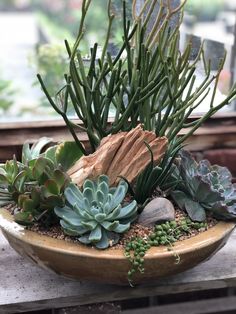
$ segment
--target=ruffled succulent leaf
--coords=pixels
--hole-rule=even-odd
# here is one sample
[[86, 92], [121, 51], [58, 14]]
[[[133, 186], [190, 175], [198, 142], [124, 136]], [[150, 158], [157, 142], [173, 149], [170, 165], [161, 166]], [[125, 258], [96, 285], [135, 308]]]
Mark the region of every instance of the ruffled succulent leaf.
[[185, 209], [192, 221], [202, 222], [206, 220], [206, 212], [203, 206], [199, 203], [188, 198], [186, 198], [185, 201]]
[[[198, 163], [194, 160], [190, 153], [183, 150], [180, 153], [181, 161], [178, 166], [179, 172], [182, 178], [181, 183], [177, 185], [176, 190], [171, 193], [172, 198], [181, 209], [185, 209], [193, 218], [194, 212], [199, 211], [199, 217], [193, 219], [201, 221], [204, 217], [204, 210], [210, 211], [217, 219], [231, 219], [235, 218], [235, 214], [234, 207], [236, 203], [236, 189], [232, 182], [232, 176], [227, 168], [216, 165], [212, 166], [206, 159]], [[189, 205], [190, 209], [187, 208]]]

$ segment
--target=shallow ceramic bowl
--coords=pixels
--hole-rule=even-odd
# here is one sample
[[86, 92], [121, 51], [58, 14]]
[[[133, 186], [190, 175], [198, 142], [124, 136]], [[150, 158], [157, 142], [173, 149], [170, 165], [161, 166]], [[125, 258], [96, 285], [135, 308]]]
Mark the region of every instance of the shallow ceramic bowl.
[[[124, 256], [122, 249], [108, 249], [103, 251], [81, 245], [47, 237], [25, 229], [13, 221], [13, 218], [6, 209], [0, 209], [0, 226], [4, 235], [7, 239], [12, 247], [21, 255], [29, 258], [41, 267], [50, 269], [58, 274], [75, 279], [120, 284], [128, 284], [127, 277], [127, 273], [130, 268], [130, 263]], [[219, 250], [226, 242], [235, 225], [234, 223], [219, 222], [219, 223], [207, 231], [189, 239], [177, 242], [174, 246], [174, 252], [179, 255], [181, 261], [177, 264], [173, 251], [167, 251], [167, 247], [159, 247], [151, 248], [147, 253], [145, 257], [145, 274], [139, 274], [134, 278], [134, 282], [139, 283], [156, 279], [178, 273], [191, 268], [208, 258]]]

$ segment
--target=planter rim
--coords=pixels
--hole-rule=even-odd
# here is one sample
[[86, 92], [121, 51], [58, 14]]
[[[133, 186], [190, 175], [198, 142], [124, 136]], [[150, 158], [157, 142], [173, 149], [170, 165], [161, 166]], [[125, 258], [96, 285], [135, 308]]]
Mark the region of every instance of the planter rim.
[[[120, 260], [127, 259], [124, 255], [124, 250], [120, 248], [110, 248], [103, 250], [99, 250], [95, 248], [80, 244], [80, 243], [69, 242], [60, 239], [56, 239], [46, 235], [41, 235], [36, 232], [25, 229], [24, 227], [15, 222], [13, 217], [6, 208], [0, 208], [0, 228], [4, 232], [12, 234], [15, 237], [26, 243], [31, 244], [37, 247], [43, 247], [44, 249], [56, 252], [60, 252], [67, 255], [81, 256], [99, 259], [107, 259]], [[211, 243], [218, 240], [230, 232], [235, 228], [236, 224], [235, 222], [225, 222], [221, 221], [206, 231], [184, 240], [176, 242], [173, 247], [173, 250], [169, 251], [167, 250], [166, 246], [160, 247], [153, 247], [146, 252], [145, 259], [165, 258], [174, 254], [181, 254], [186, 253], [206, 247]]]

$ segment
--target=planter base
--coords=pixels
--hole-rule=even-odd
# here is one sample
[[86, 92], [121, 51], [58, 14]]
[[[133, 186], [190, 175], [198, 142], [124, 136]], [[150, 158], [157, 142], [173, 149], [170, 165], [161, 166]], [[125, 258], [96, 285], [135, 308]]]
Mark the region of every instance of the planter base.
[[[63, 240], [54, 239], [25, 229], [13, 221], [13, 216], [5, 209], [0, 209], [0, 226], [4, 235], [14, 249], [21, 255], [31, 260], [35, 263], [44, 268], [52, 270], [56, 273], [67, 277], [79, 280], [87, 280], [125, 285], [128, 285], [127, 273], [130, 268], [130, 262], [124, 257], [122, 249], [109, 249], [102, 251], [89, 247], [74, 243], [70, 243]], [[165, 276], [173, 275], [191, 268], [210, 257], [220, 249], [226, 242], [235, 225], [234, 223], [220, 222], [217, 225], [202, 233], [192, 238], [174, 243], [174, 251], [167, 251], [167, 247], [153, 247], [146, 253], [144, 265], [145, 269], [145, 274], [137, 274], [134, 278], [134, 283], [142, 283], [148, 281], [152, 281]], [[176, 253], [180, 258], [180, 262], [176, 265]]]

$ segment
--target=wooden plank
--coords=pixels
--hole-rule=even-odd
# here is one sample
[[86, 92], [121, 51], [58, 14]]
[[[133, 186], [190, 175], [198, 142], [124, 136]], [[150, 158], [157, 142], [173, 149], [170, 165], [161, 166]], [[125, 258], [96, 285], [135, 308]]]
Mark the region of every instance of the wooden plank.
[[235, 245], [236, 237], [236, 231], [231, 237], [226, 246], [210, 260], [184, 273], [164, 279], [158, 281], [158, 282], [133, 288], [129, 287], [123, 287], [85, 282], [78, 282], [65, 279], [54, 274], [50, 273], [35, 266], [26, 261], [11, 249], [5, 239], [0, 234], [0, 313], [25, 313], [29, 311], [52, 308], [57, 308], [121, 300], [143, 297], [178, 293], [230, 287], [236, 287], [236, 249]]
[[222, 313], [228, 311], [235, 311], [231, 313], [236, 313], [236, 296], [232, 297], [226, 297], [214, 299], [185, 302], [168, 305], [164, 305], [148, 308], [138, 309], [123, 311], [122, 314], [162, 314], [166, 313], [171, 314], [181, 314], [185, 313], [192, 314], [206, 314], [215, 313], [213, 314]]

